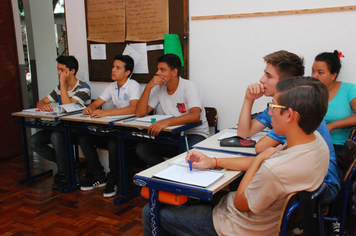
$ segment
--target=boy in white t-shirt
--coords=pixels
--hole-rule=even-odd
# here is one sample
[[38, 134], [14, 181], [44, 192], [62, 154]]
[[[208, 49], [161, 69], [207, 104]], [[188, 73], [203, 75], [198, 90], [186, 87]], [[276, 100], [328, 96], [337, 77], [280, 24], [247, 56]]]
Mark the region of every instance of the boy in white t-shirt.
[[[141, 117], [145, 116], [160, 104], [165, 115], [172, 115], [175, 117], [154, 123], [148, 128], [148, 133], [153, 136], [157, 136], [162, 130], [168, 126], [179, 125], [190, 123], [194, 123], [202, 121], [202, 125], [190, 129], [185, 132], [187, 135], [189, 146], [192, 146], [197, 143], [208, 137], [209, 133], [202, 97], [198, 88], [193, 82], [180, 77], [181, 63], [180, 58], [174, 54], [168, 54], [161, 56], [158, 60], [157, 70], [156, 74], [147, 85], [137, 105], [136, 116]], [[155, 144], [144, 142], [139, 142], [136, 148], [136, 153], [148, 166], [152, 166], [164, 161], [163, 157], [172, 157], [178, 154], [178, 147], [169, 145]]]
[[[97, 118], [105, 116], [114, 116], [131, 114], [135, 114], [137, 102], [140, 97], [140, 86], [136, 81], [129, 78], [134, 68], [134, 61], [130, 56], [124, 55], [117, 55], [116, 54], [111, 76], [115, 82], [111, 83], [98, 98], [85, 109], [81, 112], [85, 115], [90, 115], [91, 118]], [[80, 135], [79, 142], [87, 162], [89, 171], [93, 174], [93, 178], [81, 186], [81, 190], [86, 191], [91, 190], [97, 187], [106, 186], [106, 188], [103, 194], [104, 197], [111, 197], [117, 194], [119, 175], [119, 169], [118, 142], [116, 138], [102, 136]], [[109, 151], [109, 165], [110, 171], [106, 176], [104, 169], [99, 160], [96, 147], [107, 147]], [[109, 100], [112, 100], [115, 107], [114, 109], [106, 110], [97, 109]]]
[[[278, 235], [278, 223], [287, 196], [291, 193], [305, 190], [310, 192], [315, 190], [322, 184], [329, 165], [329, 151], [326, 143], [316, 129], [320, 124], [327, 110], [328, 100], [328, 91], [325, 85], [313, 77], [294, 77], [279, 82], [276, 86], [277, 91], [274, 96], [272, 103], [268, 103], [269, 114], [272, 118], [272, 125], [276, 133], [286, 136], [287, 142], [282, 146], [268, 148], [255, 157], [221, 158], [211, 158], [197, 151], [190, 151], [185, 161], [191, 160], [194, 168], [204, 168], [219, 167], [246, 172], [236, 192], [231, 192], [224, 196], [216, 206], [202, 205], [179, 207], [164, 206], [160, 211], [159, 220], [162, 234], [168, 232], [175, 235]], [[149, 235], [151, 230], [149, 204], [143, 208], [143, 218], [144, 235]]]

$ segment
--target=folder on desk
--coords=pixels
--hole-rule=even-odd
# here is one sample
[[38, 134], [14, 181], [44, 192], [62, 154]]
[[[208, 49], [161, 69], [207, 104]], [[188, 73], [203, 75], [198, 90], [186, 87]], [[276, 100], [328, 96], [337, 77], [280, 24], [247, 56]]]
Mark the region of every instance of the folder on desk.
[[188, 168], [176, 165], [173, 165], [168, 168], [158, 173], [153, 175], [153, 177], [157, 178], [171, 181], [181, 183], [205, 188], [212, 184], [224, 176], [224, 172], [220, 173], [212, 171], [207, 170], [195, 169], [192, 171]]

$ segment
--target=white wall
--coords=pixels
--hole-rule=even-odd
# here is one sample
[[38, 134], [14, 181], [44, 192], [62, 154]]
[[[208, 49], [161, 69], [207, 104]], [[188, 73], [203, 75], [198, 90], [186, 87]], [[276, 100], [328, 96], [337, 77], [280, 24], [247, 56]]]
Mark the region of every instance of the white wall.
[[[354, 82], [356, 59], [356, 33], [354, 23], [356, 19], [356, 11], [346, 11], [342, 12], [324, 13], [246, 18], [204, 20], [190, 20], [190, 79], [200, 86], [204, 97], [204, 106], [215, 106], [218, 110], [220, 129], [236, 125], [242, 105], [246, 87], [250, 84], [258, 81], [262, 75], [265, 65], [262, 57], [267, 54], [282, 49], [293, 52], [305, 58], [305, 75], [310, 75], [313, 59], [318, 53], [337, 49], [343, 52], [345, 56], [342, 60], [343, 67], [338, 80]], [[339, 1], [325, 0], [303, 1], [290, 1], [276, 0], [272, 1], [256, 0], [252, 1], [234, 0], [191, 0], [189, 5], [190, 17], [195, 16], [245, 13], [319, 8], [352, 5], [356, 5], [356, 1]], [[253, 112], [260, 111], [265, 108], [266, 104], [270, 99], [264, 98], [255, 102]]]
[[[205, 106], [215, 106], [218, 110], [220, 129], [235, 126], [237, 122], [246, 88], [250, 83], [257, 82], [262, 75], [265, 67], [262, 57], [269, 53], [283, 49], [305, 57], [306, 75], [310, 75], [313, 58], [320, 52], [337, 49], [343, 52], [345, 56], [342, 60], [343, 67], [338, 80], [353, 82], [355, 73], [356, 57], [356, 33], [354, 23], [356, 19], [356, 11], [344, 11], [339, 12], [245, 18], [206, 20], [198, 20], [190, 21], [190, 79], [199, 85], [202, 91]], [[219, 0], [189, 0], [189, 7], [190, 16], [248, 13], [256, 12], [305, 9], [356, 5], [356, 0], [348, 0], [338, 1], [330, 0], [296, 1], [274, 0], [270, 1], [258, 0]], [[79, 1], [65, 1], [69, 48], [69, 52], [77, 57], [87, 81], [88, 62], [86, 44], [85, 18], [84, 11], [84, 0]], [[90, 82], [92, 89], [93, 98], [98, 97], [108, 83]], [[262, 98], [255, 103], [253, 112], [263, 110], [270, 99]]]
[[[30, 60], [36, 60], [37, 78], [39, 89], [39, 98], [40, 100], [50, 93], [58, 83], [57, 66], [56, 57], [57, 59], [56, 48], [56, 43], [54, 27], [53, 8], [51, 1], [33, 0], [24, 1], [27, 29], [29, 44]], [[33, 38], [33, 44], [29, 41], [32, 36]]]

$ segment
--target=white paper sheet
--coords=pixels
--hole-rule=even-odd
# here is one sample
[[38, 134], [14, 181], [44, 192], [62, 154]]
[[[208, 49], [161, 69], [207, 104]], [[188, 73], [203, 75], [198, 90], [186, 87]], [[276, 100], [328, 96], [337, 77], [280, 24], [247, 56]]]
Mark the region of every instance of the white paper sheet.
[[104, 44], [91, 44], [91, 59], [94, 60], [106, 60], [106, 45]]
[[223, 172], [218, 172], [206, 170], [194, 169], [191, 172], [189, 168], [188, 168], [176, 165], [173, 165], [168, 168], [154, 175], [153, 176], [153, 177], [172, 181], [201, 187], [207, 187], [225, 175]]

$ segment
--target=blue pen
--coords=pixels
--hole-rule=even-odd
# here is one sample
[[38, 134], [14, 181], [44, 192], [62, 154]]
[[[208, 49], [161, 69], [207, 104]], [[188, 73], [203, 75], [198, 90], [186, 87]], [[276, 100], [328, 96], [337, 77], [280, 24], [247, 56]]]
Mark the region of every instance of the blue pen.
[[[186, 144], [187, 156], [189, 153], [189, 147], [187, 137], [185, 134], [185, 140]], [[189, 166], [191, 172], [192, 170], [192, 163], [190, 159], [188, 163], [189, 163]]]

